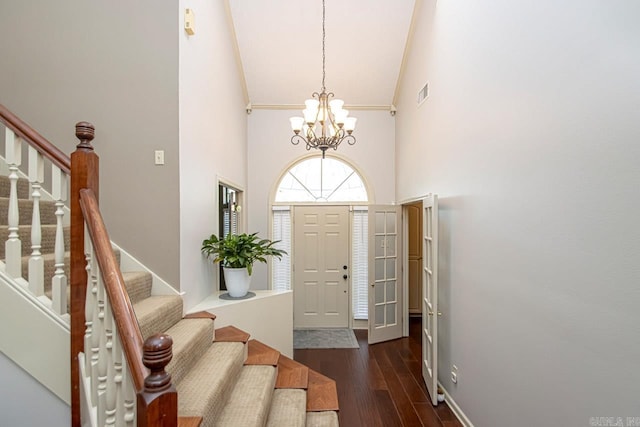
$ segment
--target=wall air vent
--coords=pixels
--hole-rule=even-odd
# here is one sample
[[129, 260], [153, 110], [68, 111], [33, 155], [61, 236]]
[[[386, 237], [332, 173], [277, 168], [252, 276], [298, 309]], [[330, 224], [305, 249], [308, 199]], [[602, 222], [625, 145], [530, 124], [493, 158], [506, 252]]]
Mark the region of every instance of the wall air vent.
[[418, 107], [423, 104], [426, 99], [428, 98], [429, 94], [429, 82], [426, 82], [424, 86], [420, 89], [418, 93], [417, 100]]

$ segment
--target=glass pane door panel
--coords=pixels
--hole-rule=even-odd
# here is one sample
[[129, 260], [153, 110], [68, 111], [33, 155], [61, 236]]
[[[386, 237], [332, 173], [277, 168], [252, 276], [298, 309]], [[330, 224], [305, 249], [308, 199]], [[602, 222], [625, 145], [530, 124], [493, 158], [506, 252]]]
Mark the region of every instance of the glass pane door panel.
[[396, 270], [395, 272], [396, 264], [396, 259], [394, 258], [389, 258], [391, 259], [386, 259], [386, 279], [394, 279], [396, 276]]
[[385, 232], [385, 213], [383, 212], [376, 212], [375, 217], [375, 234], [384, 234]]
[[394, 324], [396, 323], [396, 305], [395, 303], [391, 303], [386, 305], [386, 317], [387, 325]]
[[384, 325], [384, 316], [385, 314], [384, 309], [385, 305], [380, 305], [375, 307], [375, 325], [378, 326]]
[[386, 239], [386, 256], [388, 257], [392, 257], [396, 256], [396, 237], [394, 236], [388, 236]]
[[383, 236], [376, 236], [375, 239], [375, 257], [377, 258], [386, 256], [385, 255], [385, 244], [386, 246], [385, 237]]
[[380, 281], [385, 279], [385, 273], [384, 269], [385, 261], [384, 259], [376, 259], [375, 262], [375, 274], [374, 281]]
[[394, 281], [390, 281], [386, 283], [386, 302], [395, 302], [396, 300], [396, 282]]
[[395, 234], [396, 232], [396, 214], [393, 212], [387, 212], [386, 215], [386, 233], [389, 234]]
[[385, 299], [384, 290], [384, 282], [380, 283], [376, 283], [374, 286], [375, 292], [374, 299], [374, 303], [376, 304], [380, 304], [385, 302], [384, 297]]

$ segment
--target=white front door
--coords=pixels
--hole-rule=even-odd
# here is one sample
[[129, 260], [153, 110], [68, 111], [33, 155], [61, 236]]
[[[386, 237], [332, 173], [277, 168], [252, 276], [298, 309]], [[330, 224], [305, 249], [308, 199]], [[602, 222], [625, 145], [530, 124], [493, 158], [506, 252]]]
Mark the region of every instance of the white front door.
[[402, 324], [403, 316], [402, 303], [401, 240], [401, 207], [393, 205], [384, 206], [380, 205], [369, 206], [369, 327], [368, 342], [372, 344], [402, 337]]
[[437, 386], [438, 382], [437, 375], [438, 338], [437, 334], [438, 330], [438, 281], [438, 210], [437, 195], [429, 195], [423, 199], [423, 257], [422, 292], [423, 296], [422, 319], [422, 372], [425, 383], [431, 397], [432, 404], [437, 406]]
[[349, 206], [319, 206], [298, 206], [294, 207], [294, 324], [296, 328], [348, 327], [349, 295], [348, 289], [349, 231]]

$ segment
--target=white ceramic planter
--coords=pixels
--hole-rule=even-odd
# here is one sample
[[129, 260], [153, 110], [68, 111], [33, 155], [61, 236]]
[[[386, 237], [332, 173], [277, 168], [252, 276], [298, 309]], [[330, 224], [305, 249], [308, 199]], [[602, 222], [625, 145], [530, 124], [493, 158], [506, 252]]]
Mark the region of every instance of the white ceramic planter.
[[251, 276], [248, 273], [247, 268], [235, 268], [223, 267], [225, 282], [228, 292], [230, 296], [236, 298], [245, 296], [248, 292], [250, 285]]

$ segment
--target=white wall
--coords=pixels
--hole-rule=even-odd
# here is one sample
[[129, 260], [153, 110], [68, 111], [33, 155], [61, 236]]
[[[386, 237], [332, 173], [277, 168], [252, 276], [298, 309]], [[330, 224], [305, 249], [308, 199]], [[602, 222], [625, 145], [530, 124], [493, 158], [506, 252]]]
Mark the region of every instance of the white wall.
[[71, 413], [69, 405], [64, 402], [0, 352], [0, 394], [0, 411], [3, 425], [16, 427], [25, 426], [66, 426], [71, 424]]
[[[590, 416], [640, 416], [638, 401], [640, 393], [639, 265], [640, 243], [637, 220], [640, 203], [640, 78], [640, 1], [511, 1], [431, 0], [422, 3], [402, 85], [397, 117], [397, 186], [398, 200], [433, 192], [440, 194], [440, 302], [443, 314], [440, 325], [440, 379], [475, 426], [589, 425]], [[416, 92], [429, 79], [432, 94], [423, 106], [416, 110]], [[452, 363], [459, 367], [458, 385], [449, 381]]]
[[[292, 134], [288, 117], [301, 115], [301, 111], [279, 110], [253, 110], [248, 121], [248, 142], [249, 198], [245, 209], [248, 216], [247, 232], [259, 232], [261, 236], [270, 236], [270, 198], [283, 172], [296, 161], [310, 154], [303, 145], [293, 146], [290, 141]], [[395, 166], [394, 157], [395, 119], [386, 111], [352, 111], [351, 114], [359, 119], [354, 134], [358, 141], [352, 146], [345, 144], [340, 146], [337, 151], [327, 151], [328, 155], [335, 155], [356, 167], [368, 183], [373, 193], [370, 197], [378, 204], [392, 203], [396, 200], [394, 184]], [[266, 266], [258, 263], [254, 268], [251, 287], [255, 289], [266, 289], [268, 283]], [[305, 94], [301, 94], [300, 103], [304, 101]], [[320, 151], [310, 152], [320, 156]]]
[[192, 8], [195, 14], [196, 34], [190, 37], [181, 29], [179, 37], [180, 187], [180, 273], [181, 291], [186, 292], [185, 303], [187, 309], [197, 303], [216, 289], [217, 277], [211, 264], [200, 254], [202, 240], [217, 232], [217, 178], [223, 177], [241, 186], [246, 186], [246, 112], [230, 32], [223, 1], [180, 0], [178, 18], [182, 29], [184, 8]]

